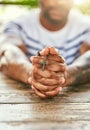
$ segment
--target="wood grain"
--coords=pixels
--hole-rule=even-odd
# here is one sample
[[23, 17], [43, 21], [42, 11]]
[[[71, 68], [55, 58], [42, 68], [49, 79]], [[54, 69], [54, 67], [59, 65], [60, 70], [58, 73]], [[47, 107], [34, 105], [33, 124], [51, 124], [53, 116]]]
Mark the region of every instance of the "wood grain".
[[58, 122], [60, 123], [56, 122], [53, 123], [49, 122], [43, 123], [39, 123], [33, 122], [35, 123], [25, 122], [12, 122], [4, 123], [0, 123], [0, 129], [2, 130], [6, 130], [4, 129], [9, 130], [89, 130], [90, 128], [90, 122], [88, 121], [73, 121], [75, 122], [71, 121], [66, 121], [68, 122]]
[[26, 85], [22, 83], [12, 80], [9, 78], [0, 73], [0, 130], [6, 130], [4, 129], [11, 130], [59, 130], [89, 130], [90, 128], [90, 84], [78, 86], [76, 86], [69, 88], [64, 88], [64, 90], [57, 96], [53, 98], [44, 100], [37, 97], [31, 89], [29, 85]]

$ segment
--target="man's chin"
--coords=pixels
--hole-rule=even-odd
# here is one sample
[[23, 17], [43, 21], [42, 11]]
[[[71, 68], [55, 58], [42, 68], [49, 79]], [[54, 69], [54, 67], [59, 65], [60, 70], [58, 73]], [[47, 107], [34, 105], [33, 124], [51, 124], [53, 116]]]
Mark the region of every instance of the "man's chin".
[[52, 24], [59, 24], [63, 22], [65, 18], [63, 17], [52, 16], [45, 14], [44, 15], [44, 16], [48, 21], [49, 22]]
[[63, 19], [64, 21], [65, 17], [56, 16], [52, 15], [54, 16], [49, 16], [49, 20], [53, 23], [57, 23], [56, 24], [63, 22]]
[[59, 19], [49, 19], [49, 22], [53, 24], [58, 24], [62, 23], [63, 20]]

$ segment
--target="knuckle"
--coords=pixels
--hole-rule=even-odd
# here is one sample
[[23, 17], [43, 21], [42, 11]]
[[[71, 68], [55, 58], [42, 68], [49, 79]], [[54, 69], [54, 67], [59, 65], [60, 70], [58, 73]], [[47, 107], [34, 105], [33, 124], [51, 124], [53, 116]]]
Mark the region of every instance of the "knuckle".
[[63, 67], [62, 65], [62, 71], [65, 71], [66, 70], [64, 65]]
[[50, 89], [46, 86], [44, 86], [43, 89], [43, 91], [48, 91]]

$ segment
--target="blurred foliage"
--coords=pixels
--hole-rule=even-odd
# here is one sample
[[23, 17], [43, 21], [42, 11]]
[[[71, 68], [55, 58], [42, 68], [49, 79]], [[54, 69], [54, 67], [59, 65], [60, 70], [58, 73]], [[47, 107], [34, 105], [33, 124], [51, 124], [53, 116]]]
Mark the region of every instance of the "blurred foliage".
[[89, 14], [90, 16], [90, 0], [86, 0], [86, 2], [82, 4], [78, 5], [76, 5], [76, 9], [77, 8], [84, 14]]
[[38, 7], [38, 1], [40, 0], [0, 0], [0, 3], [4, 5], [21, 5], [26, 6], [29, 7], [27, 6], [32, 7]]
[[[32, 7], [38, 7], [38, 1], [40, 0], [0, 0], [0, 3], [3, 4], [10, 4], [19, 5], [23, 5], [29, 7], [27, 6]], [[86, 0], [83, 4], [77, 5], [74, 6], [79, 9], [82, 13], [86, 14], [90, 14], [90, 0]]]

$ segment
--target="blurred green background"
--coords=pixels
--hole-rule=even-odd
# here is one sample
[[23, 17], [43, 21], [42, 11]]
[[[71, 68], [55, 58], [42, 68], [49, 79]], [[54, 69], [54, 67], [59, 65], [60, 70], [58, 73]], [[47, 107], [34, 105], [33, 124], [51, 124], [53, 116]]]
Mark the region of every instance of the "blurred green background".
[[[7, 22], [13, 19], [14, 19], [19, 16], [24, 14], [28, 13], [29, 10], [35, 8], [33, 9], [38, 8], [38, 1], [40, 0], [0, 0], [0, 25]], [[79, 10], [80, 11], [84, 14], [88, 15], [90, 18], [90, 0], [74, 0], [75, 4], [74, 3], [74, 8]], [[0, 31], [1, 30], [1, 26], [0, 27]]]
[[[38, 0], [0, 0], [0, 4], [7, 5], [22, 5], [26, 7], [31, 7], [31, 8], [39, 6], [38, 5]], [[86, 14], [90, 14], [90, 0], [84, 0], [84, 1], [85, 2], [80, 2], [81, 4], [77, 4], [74, 6], [82, 12], [82, 13]], [[77, 2], [78, 3], [78, 1], [83, 1], [83, 0], [76, 0]]]
[[90, 16], [90, 0], [85, 0], [85, 2], [81, 4], [75, 5], [76, 8], [80, 10], [83, 14], [89, 14]]
[[4, 5], [21, 5], [26, 6], [29, 7], [27, 6], [32, 7], [37, 7], [38, 5], [38, 0], [0, 0], [1, 2], [0, 3]]

